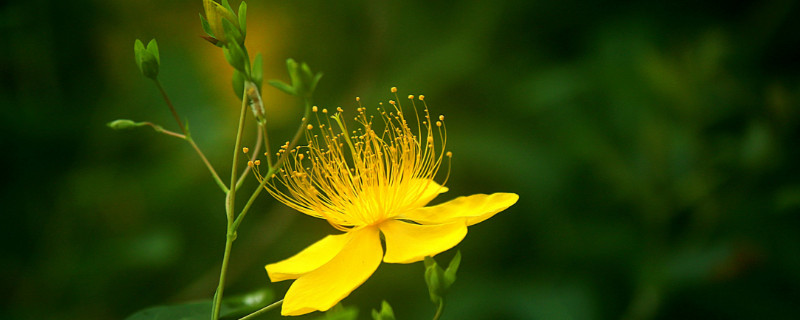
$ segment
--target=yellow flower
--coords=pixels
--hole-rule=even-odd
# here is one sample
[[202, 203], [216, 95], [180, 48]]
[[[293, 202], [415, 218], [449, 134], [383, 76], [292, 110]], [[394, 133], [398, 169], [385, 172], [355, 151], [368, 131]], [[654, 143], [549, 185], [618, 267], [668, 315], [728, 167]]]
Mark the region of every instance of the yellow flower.
[[[430, 200], [449, 189], [433, 181], [443, 161], [451, 159], [452, 153], [443, 151], [447, 142], [443, 115], [432, 120], [423, 96], [418, 96], [425, 106], [423, 115], [418, 114], [415, 104], [413, 116], [405, 114], [399, 103], [392, 100], [387, 108], [378, 107], [379, 117], [370, 116], [359, 104], [356, 120], [361, 126], [352, 132], [345, 125], [341, 108], [332, 116], [323, 108], [321, 121], [318, 108], [313, 108], [317, 121], [317, 128], [309, 124], [305, 131], [308, 144], [288, 151], [284, 145], [278, 154], [289, 152], [283, 167], [270, 182], [267, 189], [276, 199], [305, 214], [325, 220], [343, 233], [325, 237], [292, 257], [265, 267], [271, 282], [297, 278], [286, 294], [282, 308], [282, 315], [300, 315], [315, 311], [326, 311], [343, 299], [370, 277], [382, 260], [387, 263], [412, 263], [452, 248], [466, 236], [468, 226], [481, 222], [514, 204], [519, 196], [511, 193], [478, 194], [455, 199], [438, 205], [426, 207]], [[380, 234], [384, 236], [386, 253], [381, 245]], [[416, 127], [419, 137], [412, 132], [411, 126]], [[408, 119], [415, 119], [416, 124], [410, 125]]]

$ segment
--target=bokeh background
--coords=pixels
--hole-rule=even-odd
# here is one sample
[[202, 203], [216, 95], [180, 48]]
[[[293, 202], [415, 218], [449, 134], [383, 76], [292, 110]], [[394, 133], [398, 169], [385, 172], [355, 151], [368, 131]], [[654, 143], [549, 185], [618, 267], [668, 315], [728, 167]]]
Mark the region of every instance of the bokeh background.
[[[434, 112], [447, 115], [449, 148], [455, 153], [446, 201], [458, 195], [504, 191], [519, 193], [520, 201], [510, 209], [475, 227], [458, 247], [465, 256], [443, 319], [797, 319], [800, 315], [800, 109], [800, 10], [796, 1], [715, 2], [557, 1], [253, 1], [248, 2], [248, 47], [264, 54], [265, 78], [287, 80], [284, 62], [289, 56], [325, 73], [314, 100], [320, 107], [355, 109], [355, 95], [369, 105], [392, 98], [387, 88], [397, 86], [402, 94], [425, 94]], [[200, 39], [200, 0], [64, 1], [30, 0], [0, 4], [0, 28], [4, 42], [0, 55], [0, 126], [2, 149], [0, 319], [119, 319], [147, 306], [211, 298], [224, 245], [223, 197], [187, 143], [148, 130], [112, 131], [104, 123], [120, 118], [154, 122], [178, 130], [153, 84], [140, 75], [133, 60], [133, 40], [158, 38], [162, 62], [160, 78], [197, 141], [224, 177], [229, 170], [239, 104], [230, 86], [230, 70], [219, 50]], [[262, 265], [282, 259], [334, 230], [325, 223], [290, 211], [264, 194], [246, 219], [235, 243], [226, 294], [266, 288], [281, 296], [290, 283], [269, 284]], [[387, 298], [399, 319], [427, 319], [435, 312], [424, 285], [422, 263], [384, 266], [343, 303], [361, 308], [361, 320]], [[273, 148], [289, 136], [301, 115], [300, 105], [276, 89], [264, 88]], [[453, 250], [439, 256], [449, 262]]]

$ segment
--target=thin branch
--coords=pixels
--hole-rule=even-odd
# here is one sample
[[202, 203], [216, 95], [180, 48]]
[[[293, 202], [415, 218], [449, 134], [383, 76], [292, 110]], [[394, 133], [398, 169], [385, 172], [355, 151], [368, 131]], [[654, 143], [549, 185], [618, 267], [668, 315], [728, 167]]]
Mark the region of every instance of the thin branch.
[[279, 300], [279, 301], [273, 303], [261, 309], [239, 319], [240, 320], [246, 320], [251, 319], [255, 317], [271, 310], [282, 304], [283, 300]]

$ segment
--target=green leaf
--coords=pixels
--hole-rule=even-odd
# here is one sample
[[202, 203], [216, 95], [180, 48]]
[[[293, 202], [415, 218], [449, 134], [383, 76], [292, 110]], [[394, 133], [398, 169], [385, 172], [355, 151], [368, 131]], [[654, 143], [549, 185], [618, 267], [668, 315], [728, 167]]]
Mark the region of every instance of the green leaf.
[[340, 304], [338, 304], [332, 308], [321, 316], [316, 319], [319, 320], [356, 320], [358, 315], [359, 310], [355, 307], [344, 307]]
[[[142, 310], [126, 318], [126, 320], [206, 320], [210, 317], [212, 306], [212, 302], [208, 300], [174, 305], [153, 307]], [[263, 289], [254, 292], [223, 299], [220, 315], [222, 319], [236, 319], [267, 306], [274, 297], [271, 291]]]
[[201, 24], [204, 31], [209, 37], [215, 37], [210, 25], [208, 21], [202, 14], [203, 13], [199, 13], [200, 18], [201, 20]]
[[425, 279], [429, 292], [430, 297], [432, 302], [437, 303], [442, 300], [444, 294], [443, 275], [444, 271], [432, 257], [425, 257], [424, 263], [426, 268], [424, 275]]
[[230, 12], [233, 12], [233, 10], [231, 6], [227, 0], [222, 0], [220, 4]]
[[245, 80], [245, 75], [237, 70], [234, 70], [232, 81], [232, 86], [234, 93], [235, 96], [240, 99], [242, 98], [244, 92]]
[[144, 45], [141, 40], [137, 39], [136, 38], [134, 46], [135, 60], [137, 66], [140, 70], [141, 71], [142, 60], [143, 56], [143, 52], [146, 51]]
[[314, 92], [319, 81], [322, 78], [323, 74], [324, 73], [320, 72], [316, 74], [312, 80], [311, 86], [310, 89], [311, 92]]
[[259, 90], [261, 90], [263, 81], [263, 58], [261, 54], [257, 53], [251, 67], [251, 77], [254, 83], [255, 83]]
[[223, 49], [224, 56], [228, 62], [234, 69], [238, 70], [244, 74], [247, 75], [249, 72], [246, 67], [246, 57], [240, 46], [234, 42], [230, 42]]
[[156, 39], [152, 39], [148, 44], [146, 48], [146, 50], [152, 54], [154, 56], [155, 56], [156, 61], [160, 66], [160, 56]]
[[226, 39], [231, 40], [237, 44], [241, 46], [243, 45], [245, 40], [244, 36], [240, 30], [238, 26], [235, 25], [236, 22], [231, 21], [227, 19], [221, 19], [221, 23], [223, 27], [223, 31]]
[[293, 87], [279, 80], [269, 80], [268, 83], [272, 86], [290, 95], [294, 95], [296, 94]]
[[246, 20], [247, 6], [246, 2], [242, 1], [240, 4], [238, 14], [239, 26], [244, 36], [245, 34], [246, 36]]
[[461, 254], [459, 249], [453, 258], [444, 272], [443, 283], [445, 290], [448, 290], [453, 283], [455, 282], [456, 278], [456, 274], [461, 262]]
[[211, 312], [212, 304], [209, 300], [204, 302], [198, 302], [182, 304], [178, 305], [153, 307], [142, 310], [126, 318], [126, 320], [183, 320], [208, 319]]
[[381, 306], [381, 310], [379, 311], [373, 309], [372, 312], [372, 316], [374, 320], [395, 320], [395, 316], [394, 315], [393, 310], [387, 301], [383, 300]]

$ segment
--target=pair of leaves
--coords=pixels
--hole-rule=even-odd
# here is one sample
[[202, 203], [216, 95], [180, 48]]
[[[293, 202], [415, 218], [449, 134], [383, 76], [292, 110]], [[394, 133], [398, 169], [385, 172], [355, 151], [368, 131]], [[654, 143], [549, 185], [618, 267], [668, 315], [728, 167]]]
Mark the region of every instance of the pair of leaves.
[[317, 85], [323, 74], [321, 73], [313, 73], [310, 68], [306, 63], [298, 63], [291, 58], [287, 60], [287, 67], [292, 84], [290, 85], [278, 80], [270, 80], [269, 84], [283, 91], [288, 94], [303, 97], [310, 97], [313, 93]]
[[424, 261], [425, 267], [425, 280], [429, 290], [431, 301], [437, 304], [441, 303], [445, 295], [456, 279], [456, 274], [460, 265], [461, 257], [460, 251], [458, 251], [451, 261], [446, 269], [442, 269], [432, 257], [426, 257]]
[[136, 38], [134, 46], [135, 59], [137, 66], [142, 74], [146, 77], [154, 80], [158, 77], [160, 62], [160, 57], [157, 43], [155, 39], [152, 39], [145, 47], [142, 41]]

